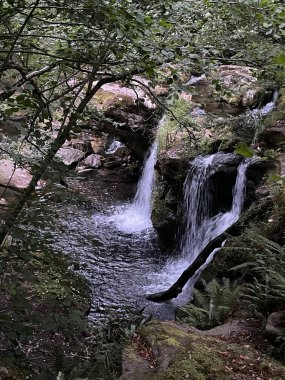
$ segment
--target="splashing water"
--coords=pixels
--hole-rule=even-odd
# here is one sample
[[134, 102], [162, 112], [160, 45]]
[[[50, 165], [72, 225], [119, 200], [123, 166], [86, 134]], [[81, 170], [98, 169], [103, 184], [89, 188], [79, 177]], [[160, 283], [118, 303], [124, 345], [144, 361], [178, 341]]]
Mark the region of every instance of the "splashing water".
[[107, 154], [114, 154], [119, 148], [124, 147], [126, 146], [121, 142], [116, 140], [114, 140], [110, 145], [108, 149], [104, 152]]
[[114, 223], [117, 229], [127, 234], [138, 233], [152, 228], [151, 216], [152, 198], [152, 192], [154, 183], [155, 171], [154, 166], [155, 166], [157, 151], [157, 143], [152, 144], [147, 153], [143, 166], [142, 174], [139, 180], [135, 197], [132, 204], [116, 210], [115, 214], [111, 216], [108, 220]]
[[250, 111], [249, 110], [249, 115], [253, 116], [253, 117], [258, 119], [268, 114], [273, 111], [274, 108], [279, 94], [277, 90], [275, 91], [274, 91], [272, 100], [266, 104], [261, 108], [257, 108]]
[[[239, 219], [244, 200], [246, 180], [246, 172], [249, 162], [245, 161], [239, 165], [235, 185], [233, 191], [232, 207], [229, 211], [212, 216], [210, 216], [211, 210], [211, 183], [210, 179], [219, 164], [219, 161], [225, 162], [231, 155], [219, 153], [218, 154], [202, 157], [198, 157], [193, 160], [192, 165], [184, 184], [184, 198], [183, 202], [184, 218], [184, 231], [182, 234], [179, 247], [180, 255], [179, 259], [169, 260], [162, 273], [156, 274], [149, 280], [153, 283], [147, 289], [146, 293], [158, 292], [166, 289], [175, 282], [185, 269], [191, 264], [207, 245], [211, 241], [221, 234]], [[189, 287], [190, 289], [194, 286], [202, 271], [210, 262], [215, 254], [220, 248], [214, 250], [206, 262], [196, 273], [189, 282], [187, 288], [187, 292], [185, 291], [179, 296], [178, 303], [184, 303], [188, 301], [190, 296]]]

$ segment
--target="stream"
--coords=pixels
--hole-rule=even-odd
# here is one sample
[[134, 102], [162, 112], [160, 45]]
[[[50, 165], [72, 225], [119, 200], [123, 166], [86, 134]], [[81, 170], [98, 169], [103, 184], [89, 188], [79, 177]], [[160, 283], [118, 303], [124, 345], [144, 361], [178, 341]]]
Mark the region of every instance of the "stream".
[[[146, 153], [141, 175], [136, 189], [121, 169], [110, 170], [105, 169], [79, 175], [71, 175], [68, 179], [68, 189], [52, 187], [44, 189], [38, 198], [26, 210], [27, 217], [21, 226], [28, 243], [27, 249], [48, 249], [55, 253], [63, 253], [74, 262], [70, 270], [75, 270], [88, 280], [91, 293], [91, 308], [89, 316], [92, 321], [103, 321], [111, 317], [126, 314], [129, 308], [143, 309], [145, 314], [161, 319], [174, 319], [176, 307], [188, 301], [191, 297], [191, 291], [201, 272], [214, 256], [215, 250], [204, 265], [197, 271], [177, 300], [156, 304], [146, 299], [146, 294], [160, 292], [172, 285], [182, 273], [195, 259], [208, 243], [238, 220], [243, 205], [246, 182], [246, 172], [249, 162], [243, 159], [236, 171], [236, 179], [232, 186], [232, 204], [228, 210], [212, 215], [211, 202], [211, 177], [220, 166], [233, 158], [232, 154], [218, 153], [208, 156], [198, 156], [189, 165], [189, 171], [184, 184], [184, 193], [182, 223], [182, 230], [179, 235], [176, 250], [170, 259], [159, 249], [156, 233], [151, 223], [152, 195], [154, 183], [156, 155], [157, 148], [155, 142]], [[257, 118], [271, 111], [274, 106], [277, 97], [275, 93], [273, 100], [257, 112], [252, 111]], [[220, 189], [214, 189], [223, 195], [222, 184]]]
[[[165, 255], [159, 250], [156, 234], [150, 223], [150, 204], [148, 200], [148, 210], [146, 215], [141, 214], [138, 208], [137, 218], [129, 219], [130, 213], [133, 209], [134, 185], [123, 181], [121, 176], [114, 172], [106, 177], [104, 171], [95, 174], [94, 172], [84, 176], [72, 177], [68, 179], [69, 189], [75, 189], [80, 194], [79, 199], [69, 190], [53, 188], [49, 191], [44, 193], [26, 210], [28, 223], [22, 225], [30, 247], [37, 250], [48, 249], [55, 253], [62, 253], [74, 261], [74, 268], [87, 279], [91, 293], [91, 308], [89, 316], [93, 322], [104, 321], [110, 317], [127, 314], [129, 308], [144, 309], [145, 316], [151, 314], [161, 319], [174, 319], [174, 307], [172, 303], [164, 304], [154, 304], [145, 299], [147, 287], [153, 280], [153, 275], [161, 270], [166, 260]], [[80, 197], [88, 198], [91, 202], [80, 201]], [[138, 204], [143, 200], [139, 195]], [[150, 186], [147, 191], [152, 192]]]

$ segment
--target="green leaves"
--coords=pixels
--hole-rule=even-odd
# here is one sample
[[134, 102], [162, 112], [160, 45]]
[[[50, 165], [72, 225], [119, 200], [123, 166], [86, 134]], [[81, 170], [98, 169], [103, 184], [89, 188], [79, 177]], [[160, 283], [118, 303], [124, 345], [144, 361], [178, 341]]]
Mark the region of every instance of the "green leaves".
[[282, 65], [285, 65], [285, 55], [281, 54], [283, 55], [280, 55], [273, 60], [274, 63]]
[[254, 156], [254, 152], [253, 151], [246, 143], [242, 142], [240, 142], [235, 148], [235, 154], [237, 154], [241, 155], [246, 158], [250, 158]]

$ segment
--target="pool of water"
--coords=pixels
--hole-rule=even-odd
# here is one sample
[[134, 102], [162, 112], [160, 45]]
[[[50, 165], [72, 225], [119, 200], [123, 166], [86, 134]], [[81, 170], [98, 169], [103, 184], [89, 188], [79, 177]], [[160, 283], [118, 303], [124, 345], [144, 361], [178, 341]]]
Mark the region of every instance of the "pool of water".
[[[156, 274], [161, 271], [167, 259], [158, 247], [156, 234], [152, 227], [141, 232], [129, 233], [124, 232], [118, 228], [118, 220], [112, 216], [122, 213], [130, 207], [134, 194], [134, 185], [115, 172], [108, 175], [104, 172], [100, 174], [94, 172], [84, 177], [72, 178], [68, 179], [69, 189], [52, 189], [39, 195], [37, 200], [27, 209], [29, 224], [25, 228], [31, 243], [43, 249], [47, 249], [64, 253], [76, 263], [75, 267], [87, 280], [90, 287], [92, 304], [89, 318], [94, 321], [103, 320], [115, 315], [127, 313], [128, 307], [144, 308], [145, 315], [151, 314], [157, 318], [170, 319], [174, 317], [174, 303], [156, 304], [146, 300], [145, 294], [157, 290], [160, 284]], [[75, 189], [85, 201], [77, 200], [78, 195], [73, 194]]]

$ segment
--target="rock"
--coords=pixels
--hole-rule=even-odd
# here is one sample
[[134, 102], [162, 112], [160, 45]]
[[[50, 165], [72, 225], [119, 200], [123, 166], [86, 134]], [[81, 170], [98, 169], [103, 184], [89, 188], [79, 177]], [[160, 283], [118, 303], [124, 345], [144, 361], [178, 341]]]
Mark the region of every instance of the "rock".
[[0, 367], [0, 375], [2, 376], [10, 374], [9, 373], [7, 369], [8, 368], [2, 367]]
[[138, 330], [131, 344], [123, 351], [122, 375], [121, 380], [181, 380], [185, 379], [206, 380], [260, 378], [262, 372], [262, 378], [282, 379], [285, 375], [285, 370], [283, 366], [260, 352], [254, 349], [248, 344], [241, 343], [220, 339], [220, 335], [211, 336], [206, 333], [202, 334], [196, 329], [167, 321], [154, 321], [146, 324]]
[[270, 186], [264, 185], [259, 187], [258, 187], [255, 192], [255, 194], [257, 198], [258, 199], [259, 199], [269, 196], [270, 194], [271, 189]]
[[70, 165], [78, 163], [79, 161], [83, 159], [86, 153], [78, 149], [67, 147], [62, 147], [64, 148], [60, 148], [56, 155], [56, 157], [62, 161], [65, 165], [70, 166]]
[[84, 166], [79, 166], [77, 167], [76, 168], [76, 172], [79, 174], [85, 173], [89, 173], [95, 170], [92, 168], [87, 168]]
[[285, 146], [285, 125], [279, 125], [281, 126], [277, 126], [265, 129], [261, 135], [261, 140], [265, 141], [266, 144], [270, 147], [280, 148]]
[[158, 85], [154, 87], [153, 91], [156, 96], [165, 96], [169, 95], [170, 90], [169, 87], [159, 86]]
[[[94, 98], [95, 103], [104, 110], [113, 107], [120, 108], [121, 106], [133, 104], [136, 102], [138, 97], [141, 99], [145, 107], [150, 108], [156, 108], [156, 104], [149, 98], [141, 88], [136, 86], [136, 83], [134, 83], [134, 88], [130, 88], [123, 86], [118, 83], [112, 83], [108, 84], [105, 84], [97, 93]], [[140, 82], [145, 82], [145, 79], [139, 78]]]
[[118, 167], [122, 165], [122, 162], [120, 158], [116, 157], [111, 157], [107, 159], [106, 160], [104, 163], [104, 167], [110, 169]]
[[233, 65], [222, 65], [213, 76], [222, 81], [222, 83], [231, 93], [230, 95], [222, 96], [223, 100], [227, 101], [232, 104], [239, 106], [240, 105], [244, 107], [252, 107], [259, 103], [265, 91], [265, 89], [258, 84], [256, 76], [254, 76], [256, 70], [250, 67]]
[[3, 198], [0, 198], [0, 206], [7, 206], [8, 204], [7, 200]]
[[12, 188], [21, 189], [25, 189], [29, 184], [32, 178], [32, 176], [28, 170], [24, 168], [16, 168], [15, 172], [14, 170], [14, 163], [12, 160], [6, 159], [2, 159], [4, 160], [0, 160], [0, 185], [5, 186], [7, 185]]
[[187, 103], [191, 104], [192, 102], [192, 95], [185, 92], [182, 92], [180, 96], [181, 96], [181, 98], [185, 100]]
[[285, 177], [285, 155], [284, 153], [279, 157], [280, 167], [280, 176]]
[[280, 335], [284, 332], [285, 326], [285, 311], [277, 311], [279, 312], [274, 312], [271, 314], [269, 316], [267, 320], [266, 326], [265, 328], [266, 332], [270, 334], [271, 335], [276, 335], [274, 336]]
[[93, 168], [97, 168], [101, 167], [102, 163], [101, 162], [101, 156], [96, 154], [91, 154], [84, 160], [83, 164], [86, 166], [92, 167]]
[[91, 141], [90, 142], [91, 148], [94, 154], [99, 154], [103, 153], [104, 149], [105, 149], [106, 141], [107, 139], [103, 137], [93, 137]]

